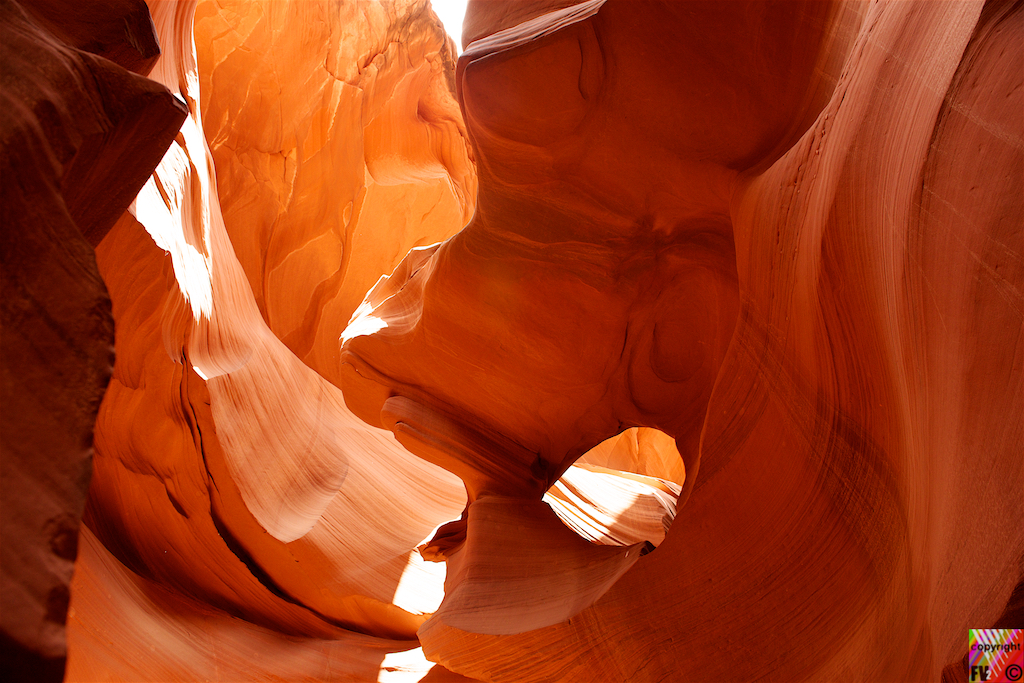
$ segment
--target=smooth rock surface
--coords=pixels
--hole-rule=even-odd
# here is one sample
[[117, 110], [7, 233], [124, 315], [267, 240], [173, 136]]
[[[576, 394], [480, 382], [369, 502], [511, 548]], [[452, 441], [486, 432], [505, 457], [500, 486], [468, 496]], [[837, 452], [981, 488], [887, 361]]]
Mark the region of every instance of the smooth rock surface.
[[[572, 550], [544, 547], [552, 532], [525, 525], [534, 538], [497, 549], [481, 535], [472, 510], [491, 501], [534, 500], [581, 454], [626, 426], [655, 427], [674, 437], [686, 470], [680, 508], [664, 542], [587, 605], [537, 624], [538, 609], [514, 618], [504, 606], [516, 585], [498, 582], [488, 592], [471, 573], [450, 573], [441, 610], [418, 632], [427, 656], [455, 671], [489, 680], [933, 680], [962, 654], [967, 628], [996, 621], [1021, 577], [1024, 548], [1022, 390], [1022, 103], [1020, 3], [664, 3], [595, 1], [512, 20], [486, 0], [470, 7], [472, 42], [459, 62], [458, 87], [480, 172], [478, 211], [467, 229], [430, 252], [412, 253], [393, 279], [372, 291], [344, 346], [346, 399], [363, 419], [388, 426], [409, 449], [466, 480], [471, 502], [466, 541], [449, 550], [449, 564], [484, 553], [492, 565], [535, 562], [534, 548], [554, 566], [572, 567]], [[517, 586], [524, 605], [542, 588]], [[983, 539], [983, 548], [964, 552], [965, 539]], [[479, 613], [505, 616], [498, 628]]]
[[[106, 181], [91, 168], [138, 172], [151, 148], [124, 144], [47, 178], [82, 178], [64, 226], [94, 241], [102, 284], [88, 266], [51, 279], [83, 290], [87, 309], [108, 288], [116, 331], [116, 365], [95, 424], [95, 465], [68, 617], [68, 680], [723, 681], [959, 680], [968, 628], [1011, 624], [1019, 617], [1024, 560], [1024, 5], [1007, 1], [850, 1], [472, 0], [467, 13], [466, 50], [456, 65], [453, 46], [423, 0], [149, 2], [163, 55], [141, 40], [138, 2], [112, 3], [121, 28], [92, 31], [87, 13], [54, 20], [49, 0], [36, 13], [67, 41], [104, 54], [127, 50], [153, 92], [177, 94], [189, 113], [142, 190]], [[101, 318], [71, 336], [98, 360], [110, 343]], [[63, 365], [40, 362], [42, 397], [61, 396]], [[88, 262], [87, 238], [55, 242]], [[88, 434], [89, 401], [68, 422]], [[8, 397], [4, 396], [4, 476], [8, 474]], [[26, 333], [22, 356], [46, 337]], [[102, 372], [81, 383], [98, 395]], [[11, 170], [32, 169], [30, 149]]]
[[[474, 178], [452, 98], [440, 58], [450, 47], [425, 4], [361, 3], [348, 11], [369, 11], [369, 26], [392, 52], [371, 70], [378, 77], [343, 88], [329, 72], [293, 96], [297, 106], [308, 107], [308, 118], [287, 118], [286, 138], [313, 127], [318, 138], [307, 137], [295, 170], [304, 190], [265, 175], [267, 193], [247, 195], [234, 183], [258, 151], [232, 156], [258, 130], [245, 117], [219, 122], [210, 138], [222, 152], [225, 203], [238, 226], [259, 225], [245, 210], [255, 199], [283, 208], [282, 229], [267, 252], [284, 261], [297, 249], [300, 268], [244, 270], [245, 245], [234, 245], [223, 220], [214, 160], [204, 135], [200, 71], [192, 36], [195, 16], [213, 31], [235, 9], [158, 1], [150, 6], [165, 51], [149, 74], [188, 102], [189, 115], [157, 170], [98, 248], [98, 263], [113, 300], [118, 360], [97, 420], [95, 468], [86, 516], [94, 552], [83, 557], [73, 590], [68, 680], [116, 680], [293, 675], [357, 681], [385, 666], [390, 654], [416, 649], [415, 631], [440, 602], [445, 566], [424, 562], [415, 548], [439, 524], [458, 516], [466, 503], [461, 481], [404, 451], [390, 434], [367, 426], [347, 411], [340, 390], [298, 358], [270, 327], [253, 292], [289, 293], [282, 301], [358, 300], [381, 272], [365, 275], [418, 242], [432, 242], [458, 231], [473, 201], [457, 184]], [[389, 221], [377, 199], [352, 214], [335, 188], [355, 177], [368, 185], [355, 193], [375, 192], [366, 156], [350, 156], [350, 146], [377, 124], [351, 111], [352, 102], [387, 117], [438, 110], [436, 127], [462, 145], [445, 144], [443, 150], [428, 146], [434, 127], [405, 143], [418, 158], [403, 162], [383, 153], [398, 192], [382, 195], [434, 220], [415, 225], [401, 213]], [[337, 68], [349, 69], [368, 35], [346, 35], [343, 22], [328, 22], [323, 40], [250, 50], [240, 32], [206, 42], [224, 51], [204, 54], [214, 80], [243, 54], [254, 60], [246, 69], [256, 81], [295, 58], [322, 62], [331, 50], [343, 50]], [[302, 23], [312, 3], [270, 3], [242, 7], [251, 17]], [[344, 235], [342, 222], [314, 222], [312, 216], [347, 214], [368, 234], [397, 236], [362, 243]], [[268, 640], [285, 649], [300, 641], [308, 644], [288, 667], [271, 657], [245, 660], [246, 653], [269, 648]], [[287, 221], [304, 216], [313, 240], [347, 242], [344, 253], [308, 246]], [[133, 655], [133, 644], [149, 638], [168, 641], [169, 650], [148, 662]], [[405, 678], [448, 675], [420, 656], [404, 662]], [[334, 348], [351, 310], [329, 316]], [[331, 269], [320, 281], [305, 260], [310, 253]], [[245, 110], [229, 86], [215, 103]], [[348, 259], [370, 284], [344, 279]], [[316, 314], [303, 344], [311, 346], [321, 315]], [[398, 43], [387, 36], [404, 26], [411, 37]], [[324, 92], [323, 109], [309, 104], [318, 87]], [[250, 116], [266, 119], [256, 100]], [[324, 3], [323, 13], [340, 10], [337, 4]]]

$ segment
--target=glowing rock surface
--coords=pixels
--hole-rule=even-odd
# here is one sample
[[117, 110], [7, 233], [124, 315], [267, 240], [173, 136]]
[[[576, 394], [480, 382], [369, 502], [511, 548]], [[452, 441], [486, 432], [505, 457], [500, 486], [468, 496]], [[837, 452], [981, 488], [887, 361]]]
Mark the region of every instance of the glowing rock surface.
[[[968, 628], [1013, 624], [1024, 553], [1024, 87], [1024, 10], [1019, 2], [663, 2], [656, 0], [471, 0], [461, 59], [422, 0], [152, 2], [148, 5], [163, 54], [142, 46], [124, 62], [148, 73], [154, 92], [178, 94], [188, 114], [166, 152], [133, 158], [138, 183], [95, 233], [97, 267], [112, 301], [117, 361], [95, 423], [95, 459], [68, 616], [68, 680], [618, 681], [623, 680], [957, 680]], [[77, 48], [84, 18], [72, 13], [54, 30]], [[128, 49], [107, 37], [94, 49], [118, 55]], [[86, 196], [105, 198], [103, 183], [89, 176]], [[100, 349], [110, 337], [82, 330]]]

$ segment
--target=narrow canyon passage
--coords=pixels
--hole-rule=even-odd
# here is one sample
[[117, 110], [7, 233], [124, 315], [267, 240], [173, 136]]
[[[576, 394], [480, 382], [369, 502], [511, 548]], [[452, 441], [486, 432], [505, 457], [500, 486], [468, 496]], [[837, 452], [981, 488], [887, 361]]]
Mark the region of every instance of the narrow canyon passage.
[[877, 681], [965, 680], [968, 628], [1019, 627], [1024, 548], [1024, 3], [1005, 0], [469, 0], [459, 49], [426, 0], [118, 0], [112, 3], [2, 0], [0, 8], [3, 336], [2, 665], [15, 680], [120, 681]]

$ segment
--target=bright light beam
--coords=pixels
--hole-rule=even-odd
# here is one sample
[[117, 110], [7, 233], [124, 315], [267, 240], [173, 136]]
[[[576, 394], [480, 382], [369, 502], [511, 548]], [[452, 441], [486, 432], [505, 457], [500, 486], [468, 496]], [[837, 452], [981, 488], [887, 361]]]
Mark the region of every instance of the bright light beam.
[[431, 5], [434, 11], [442, 21], [447, 32], [454, 40], [460, 55], [463, 48], [461, 41], [462, 27], [463, 19], [465, 15], [467, 0], [431, 0]]

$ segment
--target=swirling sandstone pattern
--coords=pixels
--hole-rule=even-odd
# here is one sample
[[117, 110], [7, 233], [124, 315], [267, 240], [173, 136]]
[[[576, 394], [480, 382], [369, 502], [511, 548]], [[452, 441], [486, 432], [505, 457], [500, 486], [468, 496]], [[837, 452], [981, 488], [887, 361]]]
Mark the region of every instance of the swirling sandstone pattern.
[[[296, 357], [269, 327], [252, 291], [268, 291], [263, 281], [253, 288], [224, 227], [211, 157], [203, 135], [200, 84], [193, 40], [194, 3], [153, 3], [150, 8], [165, 51], [150, 75], [187, 101], [190, 115], [155, 174], [98, 249], [98, 260], [114, 304], [118, 361], [97, 422], [95, 472], [85, 521], [95, 534], [76, 581], [69, 679], [235, 677], [243, 670], [228, 666], [233, 651], [242, 659], [274, 633], [308, 644], [308, 664], [296, 663], [293, 674], [361, 680], [375, 673], [385, 652], [415, 648], [415, 630], [440, 599], [442, 567], [422, 562], [414, 547], [438, 524], [458, 515], [465, 502], [458, 479], [407, 454], [389, 435], [365, 426], [346, 410], [340, 391]], [[423, 5], [366, 3], [371, 28], [392, 51], [393, 67], [378, 59], [373, 78], [344, 86], [326, 69], [311, 87], [323, 89], [319, 108], [306, 101], [307, 118], [281, 118], [287, 140], [305, 137], [293, 157], [292, 181], [340, 185], [338, 192], [315, 192], [290, 184], [269, 185], [259, 198], [281, 208], [281, 225], [292, 215], [345, 217], [346, 223], [309, 224], [305, 238], [288, 228], [259, 248], [275, 263], [297, 258], [302, 268], [291, 271], [292, 303], [307, 295], [319, 302], [358, 300], [367, 284], [346, 281], [344, 259], [356, 260], [358, 275], [422, 240], [434, 241], [456, 231], [472, 205], [472, 176], [449, 180], [443, 161], [454, 158], [463, 177], [472, 170], [465, 151], [445, 143], [443, 160], [424, 154], [426, 171], [445, 182], [419, 183], [415, 163], [390, 160], [392, 182], [406, 166], [413, 179], [386, 197], [437, 218], [382, 244], [383, 254], [363, 248], [347, 230], [357, 222], [367, 234], [392, 228], [374, 221], [375, 202], [346, 207], [345, 185], [355, 174], [345, 140], [364, 135], [364, 119], [350, 110], [357, 100], [373, 115], [407, 116], [437, 95], [445, 71], [432, 65], [448, 47]], [[181, 627], [219, 640], [209, 651], [187, 639], [145, 662], [108, 652], [108, 641], [138, 642], [145, 634], [162, 641]], [[310, 12], [313, 4], [249, 6], [248, 32], [220, 36], [210, 68], [215, 79], [235, 48], [249, 53], [262, 16], [274, 8]], [[343, 23], [331, 18], [315, 57], [344, 45]], [[202, 618], [212, 607], [264, 629], [230, 629]], [[353, 642], [372, 642], [371, 650], [331, 669], [332, 652]], [[441, 133], [460, 140], [449, 95], [438, 104]], [[166, 614], [170, 622], [148, 631], [124, 631], [147, 613]], [[223, 135], [220, 149], [260, 157], [241, 135]], [[324, 321], [338, 333], [351, 313], [334, 307]], [[335, 269], [318, 281], [307, 257], [310, 252]], [[95, 591], [122, 595], [128, 604], [100, 608]], [[208, 7], [197, 14], [218, 31], [221, 8]], [[249, 275], [272, 280], [282, 274], [261, 262]], [[419, 45], [389, 34], [409, 22]], [[267, 73], [277, 67], [274, 45], [264, 46]], [[297, 343], [313, 346], [317, 321]], [[374, 634], [363, 640], [345, 640], [351, 631]], [[258, 225], [264, 209], [257, 207], [247, 226]], [[237, 174], [245, 170], [242, 161], [225, 164]], [[337, 7], [326, 2], [321, 10], [327, 17]], [[229, 173], [224, 185], [240, 192]], [[275, 303], [265, 307], [272, 323]]]
[[[1006, 623], [1011, 592], [1024, 576], [1024, 139], [1020, 2], [559, 0], [471, 1], [460, 61], [424, 0], [148, 2], [163, 54], [145, 39], [149, 16], [137, 1], [56, 13], [48, 0], [34, 4], [37, 25], [5, 3], [3, 29], [30, 35], [32, 48], [84, 61], [103, 85], [108, 63], [59, 44], [104, 55], [153, 79], [116, 71], [118, 85], [80, 99], [124, 115], [116, 94], [143, 92], [164, 104], [141, 115], [166, 135], [141, 136], [134, 117], [48, 167], [52, 201], [4, 204], [4, 628], [37, 624], [39, 615], [9, 619], [9, 422], [9, 326], [20, 325], [19, 354], [48, 342], [14, 311], [9, 262], [35, 281], [52, 277], [9, 247], [15, 234], [35, 236], [37, 207], [67, 206], [56, 242], [86, 266], [67, 275], [69, 330], [91, 359], [73, 420], [76, 438], [88, 437], [109, 343], [109, 317], [88, 329], [74, 322], [110, 290], [117, 358], [95, 425], [94, 467], [68, 614], [68, 680], [618, 681], [623, 680], [930, 680], [959, 675], [967, 628]], [[18, 395], [60, 397], [64, 366], [43, 358]], [[11, 174], [37, 168], [4, 118], [5, 199]], [[40, 644], [17, 638], [46, 656], [60, 656], [60, 634], [49, 625]], [[50, 128], [50, 143], [89, 121], [69, 113]], [[53, 462], [83, 461], [78, 443], [54, 446]], [[2, 57], [18, 77], [36, 72], [6, 47]], [[74, 485], [62, 507], [76, 524]], [[33, 588], [39, 614], [49, 578]]]
[[[471, 225], [430, 254], [410, 254], [400, 282], [371, 293], [358, 330], [346, 343], [346, 398], [363, 419], [390, 427], [409, 449], [461, 475], [471, 497], [466, 543], [450, 554], [445, 602], [419, 633], [427, 656], [456, 671], [490, 680], [933, 680], [961, 654], [967, 627], [996, 620], [1021, 574], [1024, 522], [1022, 506], [1022, 184], [1021, 5], [1008, 3], [635, 3], [598, 0], [508, 21], [487, 1], [470, 6], [472, 43], [459, 63], [459, 91], [480, 171], [479, 207]], [[595, 601], [592, 583], [564, 596], [563, 610], [512, 610], [558, 580], [534, 570], [529, 580], [486, 581], [532, 559], [532, 547], [571, 568], [575, 551], [543, 543], [555, 530], [509, 525], [577, 456], [625, 425], [658, 427], [674, 437], [685, 465], [684, 504], [661, 549], [639, 561]]]

